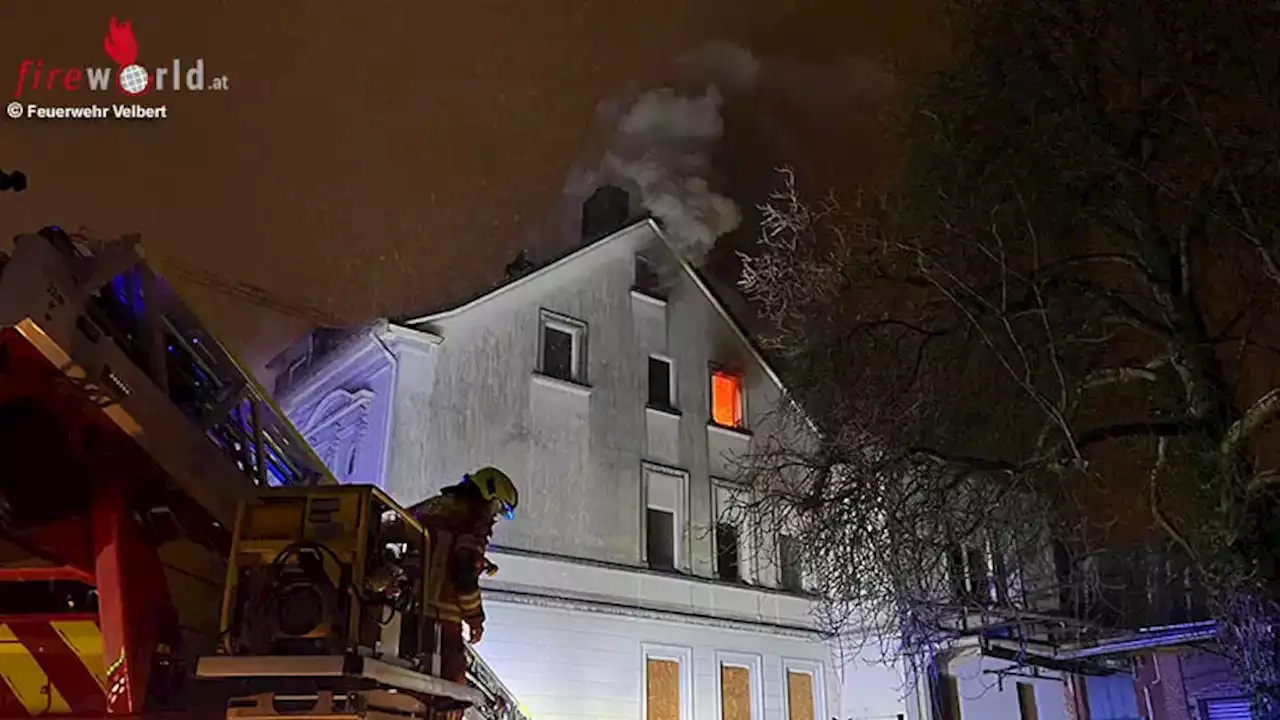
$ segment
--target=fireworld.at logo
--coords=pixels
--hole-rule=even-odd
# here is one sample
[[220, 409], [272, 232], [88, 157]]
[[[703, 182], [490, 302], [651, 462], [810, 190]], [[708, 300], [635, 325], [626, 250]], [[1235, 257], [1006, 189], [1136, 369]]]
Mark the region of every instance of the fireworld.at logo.
[[23, 59], [19, 65], [14, 97], [20, 99], [25, 91], [51, 91], [60, 90], [70, 92], [85, 90], [100, 92], [115, 88], [128, 97], [139, 97], [151, 91], [180, 91], [227, 90], [230, 84], [226, 75], [206, 78], [204, 58], [197, 58], [191, 63], [175, 57], [166, 65], [154, 65], [149, 68], [138, 62], [139, 48], [129, 20], [120, 22], [112, 16], [103, 43], [103, 48], [116, 67], [69, 67], [47, 64], [41, 59]]

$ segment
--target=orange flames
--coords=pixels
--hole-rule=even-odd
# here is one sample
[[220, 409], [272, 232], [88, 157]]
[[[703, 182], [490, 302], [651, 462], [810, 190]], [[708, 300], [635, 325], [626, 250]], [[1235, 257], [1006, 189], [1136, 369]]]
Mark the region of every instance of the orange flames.
[[137, 43], [131, 28], [131, 21], [118, 22], [113, 16], [110, 20], [108, 35], [104, 38], [104, 49], [114, 62], [122, 67], [134, 64], [137, 58], [138, 50]]

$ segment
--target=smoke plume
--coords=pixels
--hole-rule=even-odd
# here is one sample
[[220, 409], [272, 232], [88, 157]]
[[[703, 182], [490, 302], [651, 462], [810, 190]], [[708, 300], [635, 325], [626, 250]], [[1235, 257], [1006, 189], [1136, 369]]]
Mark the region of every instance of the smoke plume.
[[688, 262], [700, 266], [721, 236], [736, 229], [742, 222], [742, 211], [733, 200], [714, 191], [713, 155], [724, 134], [723, 91], [736, 92], [751, 89], [759, 66], [749, 52], [727, 44], [715, 44], [680, 61], [676, 84], [644, 92], [625, 105], [602, 105], [601, 114], [613, 131], [609, 147], [596, 171], [577, 179], [577, 186], [612, 183], [630, 192], [638, 206], [661, 222], [675, 250]]
[[[607, 135], [607, 147], [596, 147], [589, 162], [571, 174], [565, 189], [566, 211], [573, 212], [596, 187], [609, 182], [630, 192], [635, 211], [645, 211], [661, 221], [673, 246], [690, 264], [701, 265], [720, 238], [738, 228], [744, 220], [742, 208], [725, 194], [726, 187], [753, 195], [760, 191], [747, 177], [725, 177], [715, 171], [733, 168], [736, 173], [773, 179], [773, 168], [779, 161], [788, 164], [837, 165], [844, 175], [878, 165], [874, 153], [886, 146], [871, 131], [876, 116], [894, 95], [894, 76], [874, 61], [850, 57], [832, 64], [813, 65], [780, 58], [764, 60], [738, 45], [718, 41], [678, 59], [668, 85], [629, 95], [628, 99], [602, 104], [599, 114]], [[732, 101], [735, 147], [747, 141], [756, 160], [725, 156], [719, 169], [714, 162], [725, 136], [726, 102]], [[850, 158], [858, 158], [857, 168], [847, 168]], [[859, 130], [850, 140], [849, 127]]]

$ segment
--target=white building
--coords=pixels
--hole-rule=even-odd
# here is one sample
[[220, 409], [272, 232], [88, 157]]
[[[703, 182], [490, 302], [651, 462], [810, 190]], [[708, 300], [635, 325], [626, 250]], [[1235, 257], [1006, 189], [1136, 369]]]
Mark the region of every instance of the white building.
[[719, 507], [734, 489], [733, 455], [746, 451], [779, 396], [778, 380], [697, 273], [677, 259], [653, 222], [633, 223], [453, 310], [397, 324], [385, 322], [343, 335], [318, 336], [281, 359], [280, 402], [339, 478], [378, 484], [404, 504], [418, 502], [481, 464], [510, 471], [522, 490], [519, 517], [499, 524], [490, 556], [502, 569], [486, 586], [487, 632], [479, 651], [535, 718], [706, 720], [855, 718], [859, 720], [896, 720], [907, 712], [899, 672], [854, 661], [839, 667], [815, 630], [799, 571], [788, 562], [787, 540], [717, 522]]

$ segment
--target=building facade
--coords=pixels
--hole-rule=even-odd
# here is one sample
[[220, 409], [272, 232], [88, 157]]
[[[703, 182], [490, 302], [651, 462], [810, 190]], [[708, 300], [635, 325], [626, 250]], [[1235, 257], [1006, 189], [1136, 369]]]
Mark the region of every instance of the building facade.
[[277, 361], [279, 402], [340, 480], [376, 483], [405, 505], [419, 502], [478, 466], [495, 465], [511, 473], [521, 488], [519, 515], [498, 527], [489, 556], [501, 569], [486, 585], [487, 629], [479, 651], [535, 718], [781, 719], [898, 720], [908, 711], [901, 672], [834, 650], [818, 634], [790, 538], [727, 521], [722, 511], [738, 491], [733, 461], [765, 433], [780, 395], [779, 381], [700, 277], [671, 251], [656, 224], [644, 220], [622, 228], [460, 307], [439, 314], [342, 333], [316, 335]]

